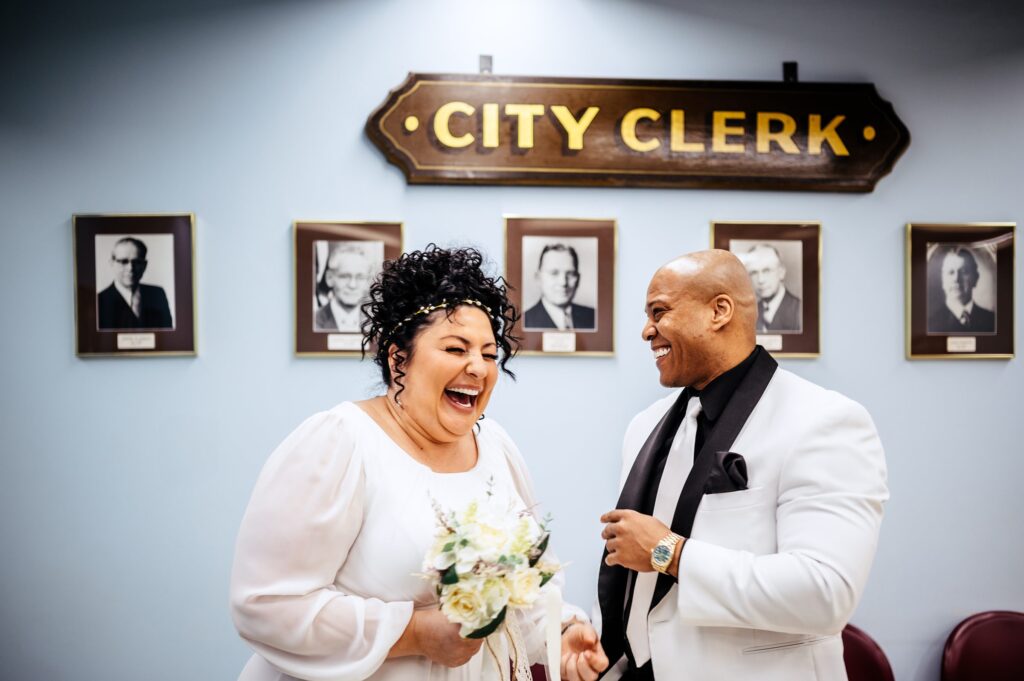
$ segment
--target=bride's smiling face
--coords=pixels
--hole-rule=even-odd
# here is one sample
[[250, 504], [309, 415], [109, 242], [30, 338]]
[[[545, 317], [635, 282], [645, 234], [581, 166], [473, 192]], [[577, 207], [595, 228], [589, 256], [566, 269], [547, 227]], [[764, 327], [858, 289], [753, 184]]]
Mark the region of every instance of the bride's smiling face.
[[[437, 442], [451, 442], [469, 433], [485, 409], [498, 377], [498, 349], [488, 316], [476, 306], [464, 305], [455, 309], [450, 316], [443, 310], [433, 311], [429, 323], [420, 329], [412, 344], [410, 355], [402, 368], [406, 376], [398, 378], [404, 386], [398, 398], [404, 411], [429, 438]], [[393, 350], [390, 359], [393, 376], [398, 376], [395, 366], [395, 354]], [[398, 391], [399, 385], [393, 385], [391, 390]]]

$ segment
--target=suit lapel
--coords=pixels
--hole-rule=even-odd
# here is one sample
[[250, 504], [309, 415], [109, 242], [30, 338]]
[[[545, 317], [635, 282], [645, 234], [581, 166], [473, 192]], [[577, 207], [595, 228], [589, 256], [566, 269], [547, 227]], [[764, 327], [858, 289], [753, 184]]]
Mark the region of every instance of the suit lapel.
[[[639, 509], [643, 499], [646, 484], [651, 474], [658, 449], [667, 439], [670, 444], [681, 421], [679, 401], [686, 399], [687, 391], [683, 390], [652, 431], [638, 454], [628, 475], [616, 505], [617, 509]], [[624, 631], [624, 609], [629, 570], [621, 566], [608, 566], [605, 562], [608, 553], [605, 549], [600, 567], [598, 590], [602, 621], [602, 644], [611, 661], [617, 660], [623, 653]]]
[[[777, 363], [768, 352], [763, 350], [733, 394], [695, 460], [685, 483], [675, 510], [671, 527], [672, 532], [686, 537], [690, 536], [698, 507], [703, 496], [705, 484], [715, 460], [714, 452], [729, 450], [757, 404], [778, 367]], [[672, 586], [674, 579], [667, 575], [659, 575], [652, 600], [651, 608], [656, 606]]]

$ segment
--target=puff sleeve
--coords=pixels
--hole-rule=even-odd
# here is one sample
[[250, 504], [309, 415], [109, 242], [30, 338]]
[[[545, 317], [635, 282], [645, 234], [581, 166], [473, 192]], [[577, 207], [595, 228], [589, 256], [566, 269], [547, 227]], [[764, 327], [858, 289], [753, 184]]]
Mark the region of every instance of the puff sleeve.
[[357, 430], [345, 420], [344, 410], [337, 409], [310, 417], [275, 450], [261, 472], [240, 527], [230, 584], [230, 610], [237, 630], [255, 651], [283, 673], [303, 679], [329, 681], [356, 681], [374, 674], [406, 627], [414, 611], [412, 602], [388, 602], [341, 592], [334, 581], [361, 529], [365, 478], [355, 443]]

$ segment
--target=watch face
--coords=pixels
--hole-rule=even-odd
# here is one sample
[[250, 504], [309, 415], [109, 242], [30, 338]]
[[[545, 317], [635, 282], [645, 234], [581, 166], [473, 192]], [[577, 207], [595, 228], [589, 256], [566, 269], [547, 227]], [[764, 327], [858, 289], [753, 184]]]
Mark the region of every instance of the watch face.
[[653, 561], [658, 564], [662, 564], [666, 562], [672, 557], [672, 553], [667, 546], [659, 545], [653, 550], [652, 555]]

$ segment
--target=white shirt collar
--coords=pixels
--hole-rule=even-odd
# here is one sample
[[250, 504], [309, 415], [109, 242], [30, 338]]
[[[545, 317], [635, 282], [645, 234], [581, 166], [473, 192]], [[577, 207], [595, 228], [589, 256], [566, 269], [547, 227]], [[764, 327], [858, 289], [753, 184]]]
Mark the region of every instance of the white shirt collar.
[[548, 314], [555, 324], [558, 329], [563, 330], [572, 330], [571, 302], [563, 308], [553, 305], [543, 298], [541, 298], [541, 302]]
[[763, 314], [764, 319], [766, 323], [772, 322], [778, 310], [785, 295], [786, 289], [784, 284], [781, 283], [775, 295], [769, 300], [767, 308]]
[[125, 287], [116, 279], [113, 282], [117, 291], [119, 292], [126, 302], [131, 309], [132, 303], [133, 292]]
[[340, 305], [336, 299], [332, 297], [330, 300], [330, 306], [338, 332], [360, 332], [360, 307], [356, 306], [349, 310]]
[[946, 298], [946, 305], [955, 318], [960, 319], [961, 315], [965, 312], [970, 316], [973, 312], [974, 304], [973, 296], [966, 305], [961, 304], [958, 300]]

